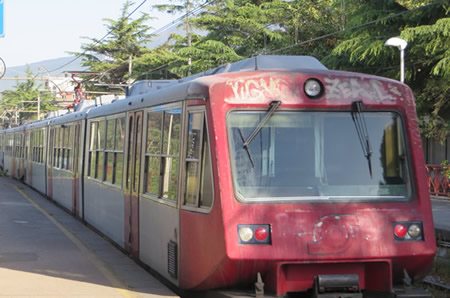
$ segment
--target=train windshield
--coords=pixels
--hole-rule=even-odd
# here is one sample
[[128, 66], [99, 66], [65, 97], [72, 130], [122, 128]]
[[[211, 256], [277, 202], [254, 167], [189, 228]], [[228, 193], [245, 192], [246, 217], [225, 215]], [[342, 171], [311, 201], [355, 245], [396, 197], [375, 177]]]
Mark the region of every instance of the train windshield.
[[229, 114], [227, 120], [230, 138], [230, 152], [234, 186], [238, 199], [245, 201], [258, 201], [333, 200], [407, 200], [411, 194], [411, 184], [402, 123], [398, 114], [390, 112], [364, 112], [363, 123], [366, 129], [361, 131], [352, 112], [306, 112], [300, 111], [290, 112], [276, 111], [254, 137], [247, 147], [243, 145], [267, 113], [261, 112], [233, 111]]

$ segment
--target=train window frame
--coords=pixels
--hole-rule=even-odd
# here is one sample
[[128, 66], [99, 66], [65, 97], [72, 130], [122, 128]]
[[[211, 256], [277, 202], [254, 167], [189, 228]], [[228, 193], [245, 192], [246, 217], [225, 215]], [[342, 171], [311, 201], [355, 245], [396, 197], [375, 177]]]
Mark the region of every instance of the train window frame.
[[[123, 187], [125, 155], [126, 121], [126, 113], [121, 113], [112, 115], [93, 118], [87, 121], [88, 141], [86, 141], [86, 158], [85, 177], [91, 181], [110, 186], [121, 190]], [[114, 123], [114, 129], [113, 146], [107, 144], [108, 140], [108, 123]], [[108, 176], [108, 165], [112, 163], [112, 171], [111, 176]], [[103, 136], [99, 131], [101, 127], [103, 131]], [[121, 133], [118, 134], [119, 127], [121, 127]], [[100, 178], [98, 171], [100, 170], [102, 174]], [[95, 132], [93, 135], [93, 126], [95, 126]], [[94, 160], [95, 165], [93, 168], [92, 161]], [[121, 175], [118, 176], [118, 171], [121, 171]], [[99, 159], [101, 159], [101, 163], [99, 165]], [[94, 175], [91, 174], [94, 169]], [[99, 124], [104, 122], [104, 125]], [[112, 154], [112, 160], [110, 157]]]
[[5, 156], [11, 157], [13, 156], [14, 144], [14, 134], [12, 133], [7, 133], [5, 136]]
[[[299, 203], [348, 203], [375, 202], [379, 203], [388, 202], [409, 202], [416, 198], [415, 176], [412, 167], [411, 151], [408, 133], [406, 129], [407, 123], [405, 117], [400, 111], [393, 109], [366, 110], [364, 113], [388, 113], [395, 114], [400, 124], [398, 131], [402, 136], [402, 140], [403, 144], [399, 145], [403, 151], [406, 164], [406, 171], [405, 176], [408, 180], [405, 182], [406, 194], [401, 198], [397, 198], [393, 196], [379, 196], [375, 199], [371, 198], [367, 195], [357, 199], [342, 199], [330, 197], [328, 199], [320, 200], [313, 196], [299, 196], [292, 199], [288, 197], [273, 197], [269, 199], [261, 197], [250, 198], [246, 198], [239, 193], [235, 184], [235, 178], [232, 178], [233, 192], [236, 200], [242, 203], [249, 204], [256, 204]], [[228, 111], [226, 115], [227, 137], [229, 140], [232, 136], [232, 134], [228, 118], [231, 113], [238, 112], [265, 112], [268, 110], [260, 109], [254, 109], [236, 108]], [[288, 110], [280, 110], [280, 112], [302, 112], [306, 113], [311, 112], [327, 113], [342, 112], [349, 112], [349, 109], [326, 109], [322, 110], [314, 109], [290, 109]], [[233, 150], [231, 140], [228, 144], [230, 168], [230, 175], [234, 175], [235, 170], [231, 155]]]
[[17, 132], [15, 133], [14, 134], [14, 146], [13, 157], [20, 159], [23, 159], [24, 147], [23, 149], [24, 139], [24, 133], [22, 132]]
[[73, 172], [73, 150], [74, 127], [73, 123], [67, 123], [65, 124], [51, 126], [50, 128], [53, 132], [52, 136], [53, 140], [50, 154], [52, 154], [52, 166], [54, 170], [70, 172]]
[[[180, 191], [180, 169], [182, 157], [182, 141], [184, 116], [183, 111], [183, 107], [181, 103], [174, 103], [174, 104], [152, 107], [145, 110], [144, 116], [143, 137], [141, 153], [142, 152], [141, 182], [140, 193], [143, 198], [150, 199], [173, 207], [177, 207], [179, 201]], [[149, 192], [149, 170], [151, 160], [157, 161], [156, 168], [159, 168], [159, 175], [155, 175], [157, 190], [153, 192]], [[149, 140], [149, 127], [150, 115], [159, 115], [159, 125], [154, 140]], [[165, 178], [168, 181], [167, 188], [175, 188], [175, 192], [172, 199], [165, 195], [164, 184]], [[176, 126], [178, 124], [178, 146], [167, 145], [176, 139], [170, 133]], [[177, 123], [170, 122], [168, 127], [166, 122], [168, 114], [178, 115]], [[171, 167], [168, 171], [166, 161], [170, 160], [172, 165], [175, 160], [175, 167]], [[167, 138], [167, 142], [165, 145], [166, 135], [171, 135], [170, 142]], [[176, 181], [170, 181], [176, 176]], [[171, 129], [169, 126], [173, 124]], [[176, 153], [172, 151], [176, 149]]]
[[[187, 108], [185, 114], [186, 116], [184, 132], [185, 136], [183, 149], [184, 153], [183, 164], [183, 174], [181, 175], [183, 178], [183, 193], [181, 205], [183, 210], [206, 214], [210, 213], [214, 205], [215, 199], [215, 190], [213, 168], [212, 164], [211, 141], [209, 137], [208, 118], [205, 106], [193, 106]], [[190, 116], [196, 114], [200, 114], [201, 118], [201, 124], [200, 141], [193, 145], [198, 148], [197, 157], [189, 158], [190, 155], [188, 151], [196, 148], [190, 148], [190, 144], [192, 140], [189, 135], [190, 125], [189, 126]], [[196, 196], [194, 202], [187, 202], [186, 196], [188, 195], [189, 176], [188, 175], [189, 167], [188, 163], [197, 164], [200, 170], [192, 178], [197, 180], [196, 183], [194, 179]], [[211, 198], [208, 202], [208, 204], [202, 204], [203, 200], [203, 195], [205, 192], [205, 188], [209, 190]], [[205, 182], [206, 177], [205, 172], [209, 172], [209, 181]]]
[[33, 153], [33, 161], [39, 164], [44, 164], [44, 155], [43, 157], [44, 149], [44, 140], [45, 128], [41, 128], [33, 130]]

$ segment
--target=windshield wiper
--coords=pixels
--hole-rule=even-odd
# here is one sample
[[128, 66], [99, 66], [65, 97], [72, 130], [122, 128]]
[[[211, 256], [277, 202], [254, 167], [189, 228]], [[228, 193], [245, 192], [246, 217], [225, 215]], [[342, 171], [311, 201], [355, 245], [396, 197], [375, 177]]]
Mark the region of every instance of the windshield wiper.
[[239, 127], [239, 131], [243, 144], [243, 148], [246, 150], [253, 168], [255, 167], [253, 159], [250, 152], [249, 147], [250, 144], [256, 136], [261, 130], [274, 113], [281, 105], [281, 101], [272, 101], [269, 106], [270, 107], [267, 113], [264, 117], [258, 124], [248, 138], [245, 141], [241, 130]]
[[364, 116], [363, 109], [363, 105], [362, 101], [356, 101], [352, 103], [352, 107], [353, 111], [351, 112], [353, 123], [354, 121], [355, 126], [364, 156], [367, 158], [369, 171], [371, 179], [373, 177], [372, 168], [371, 157], [373, 152], [371, 148], [369, 136], [366, 123]]

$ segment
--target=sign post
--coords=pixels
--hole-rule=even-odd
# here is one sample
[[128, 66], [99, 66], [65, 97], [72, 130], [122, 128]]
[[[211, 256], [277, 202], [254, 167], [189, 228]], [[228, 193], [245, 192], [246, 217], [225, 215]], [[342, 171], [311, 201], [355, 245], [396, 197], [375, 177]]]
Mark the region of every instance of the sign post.
[[4, 0], [0, 0], [0, 37], [4, 37], [5, 36], [4, 29]]

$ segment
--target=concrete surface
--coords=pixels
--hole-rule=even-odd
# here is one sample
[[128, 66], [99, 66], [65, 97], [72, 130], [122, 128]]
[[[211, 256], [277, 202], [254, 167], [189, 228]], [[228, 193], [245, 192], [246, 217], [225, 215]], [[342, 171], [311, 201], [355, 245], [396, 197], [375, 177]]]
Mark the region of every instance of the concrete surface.
[[108, 242], [70, 215], [53, 204], [31, 189], [17, 181], [4, 177], [0, 177], [0, 297], [178, 297], [146, 271]]

